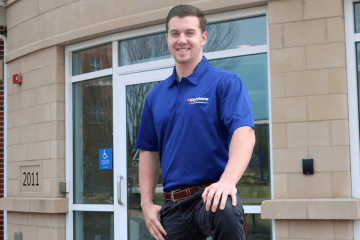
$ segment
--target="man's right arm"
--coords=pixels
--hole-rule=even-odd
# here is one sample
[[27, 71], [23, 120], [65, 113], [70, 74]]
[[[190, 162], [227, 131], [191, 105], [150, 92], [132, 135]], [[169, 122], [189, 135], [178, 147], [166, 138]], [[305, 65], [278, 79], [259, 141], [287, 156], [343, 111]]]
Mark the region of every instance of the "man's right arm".
[[159, 152], [155, 151], [148, 151], [140, 150], [139, 161], [139, 178], [141, 197], [141, 206], [144, 214], [147, 227], [149, 231], [154, 238], [158, 240], [164, 240], [162, 234], [166, 235], [166, 232], [159, 221], [158, 217], [160, 212], [161, 206], [153, 204], [155, 189], [157, 182], [159, 174], [160, 163], [159, 158]]

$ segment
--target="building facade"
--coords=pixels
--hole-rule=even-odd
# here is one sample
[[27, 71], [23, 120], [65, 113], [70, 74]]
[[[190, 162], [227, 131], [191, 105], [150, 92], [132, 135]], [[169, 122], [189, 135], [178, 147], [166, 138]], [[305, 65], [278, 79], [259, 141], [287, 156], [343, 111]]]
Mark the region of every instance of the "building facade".
[[[208, 40], [204, 48], [204, 54], [214, 66], [235, 72], [239, 75], [248, 90], [254, 114], [256, 133], [256, 145], [249, 166], [237, 186], [244, 206], [250, 239], [360, 239], [360, 199], [359, 95], [360, 29], [360, 2], [353, 0], [194, 0], [150, 1], [38, 0], [6, 0], [5, 5], [7, 16], [8, 48], [5, 57], [5, 99], [4, 198], [0, 200], [0, 210], [4, 211], [5, 236], [9, 239], [52, 239], [57, 240], [152, 239], [146, 228], [140, 205], [140, 194], [138, 180], [138, 152], [134, 147], [144, 101], [151, 88], [171, 74], [174, 63], [166, 44], [165, 31], [165, 18], [170, 9], [176, 4], [191, 4], [203, 10], [208, 18]], [[313, 159], [314, 174], [303, 171], [303, 159]], [[161, 173], [156, 189], [155, 203], [161, 204], [162, 192]], [[13, 83], [14, 74], [22, 74], [22, 85]]]

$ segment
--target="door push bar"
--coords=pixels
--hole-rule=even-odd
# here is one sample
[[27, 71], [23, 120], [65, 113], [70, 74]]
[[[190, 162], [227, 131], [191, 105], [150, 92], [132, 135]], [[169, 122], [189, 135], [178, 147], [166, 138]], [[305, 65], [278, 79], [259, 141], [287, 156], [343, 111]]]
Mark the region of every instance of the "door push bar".
[[121, 179], [123, 178], [122, 176], [118, 176], [117, 183], [117, 191], [118, 189], [117, 193], [118, 203], [119, 205], [123, 205], [123, 202], [121, 200]]

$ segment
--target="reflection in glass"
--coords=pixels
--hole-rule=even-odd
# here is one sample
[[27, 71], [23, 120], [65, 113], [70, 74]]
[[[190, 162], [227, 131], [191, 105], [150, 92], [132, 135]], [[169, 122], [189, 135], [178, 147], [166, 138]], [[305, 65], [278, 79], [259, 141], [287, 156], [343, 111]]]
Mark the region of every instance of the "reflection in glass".
[[245, 213], [246, 222], [248, 231], [249, 240], [271, 240], [271, 220], [267, 219], [261, 219], [261, 215], [259, 214], [247, 214]]
[[[144, 104], [147, 96], [150, 91], [158, 82], [152, 82], [146, 83], [126, 86], [126, 109], [127, 113], [126, 117], [127, 135], [127, 165], [128, 187], [128, 216], [129, 240], [136, 239], [140, 240], [143, 239], [153, 239], [147, 229], [142, 211], [140, 205], [140, 198], [139, 175], [138, 177], [139, 169], [139, 150], [134, 148]], [[161, 170], [159, 172], [159, 177], [155, 192], [155, 204], [161, 205], [163, 189]]]
[[216, 67], [234, 72], [240, 77], [246, 87], [249, 94], [255, 122], [255, 128], [256, 142], [251, 160], [246, 170], [237, 186], [240, 192], [240, 196], [244, 205], [260, 205], [263, 200], [271, 198], [270, 191], [270, 170], [269, 137], [269, 126], [268, 122], [269, 118], [268, 107], [268, 90], [267, 67], [267, 55], [265, 52], [264, 54], [260, 54], [236, 57], [216, 60], [210, 60], [211, 64]]
[[113, 204], [113, 170], [111, 165], [108, 169], [100, 169], [99, 156], [99, 149], [113, 148], [113, 116], [112, 105], [113, 101], [112, 94], [112, 77], [109, 76], [87, 81], [79, 82], [73, 84], [73, 141], [74, 153], [73, 157], [74, 181], [74, 204]]
[[172, 57], [171, 55], [166, 42], [165, 32], [156, 34], [150, 35], [129, 39], [127, 40], [119, 41], [119, 66], [123, 66], [127, 65], [134, 64], [163, 59]]
[[[266, 29], [266, 16], [258, 16], [256, 17], [246, 18], [223, 22], [215, 23], [211, 23], [207, 25], [208, 38], [205, 46], [204, 47], [204, 52], [208, 52], [240, 48], [251, 46], [255, 46], [267, 44]], [[167, 46], [165, 32], [119, 41], [119, 66], [123, 66], [157, 60], [171, 58], [171, 55]]]
[[104, 45], [95, 47], [79, 51], [73, 53], [72, 64], [72, 76], [74, 76], [82, 74], [101, 70], [105, 69], [112, 68], [112, 43]]
[[208, 37], [206, 45], [204, 47], [204, 53], [208, 52], [217, 51], [240, 48], [252, 46], [264, 45], [267, 44], [266, 25], [266, 16], [259, 16], [255, 17], [229, 21], [217, 23], [209, 24], [207, 26]]
[[114, 240], [114, 217], [113, 213], [109, 212], [82, 212], [74, 211], [73, 219], [74, 225], [74, 240], [90, 239], [93, 240]]
[[354, 3], [354, 18], [355, 24], [354, 22], [355, 29], [355, 33], [359, 33], [360, 31], [360, 3]]

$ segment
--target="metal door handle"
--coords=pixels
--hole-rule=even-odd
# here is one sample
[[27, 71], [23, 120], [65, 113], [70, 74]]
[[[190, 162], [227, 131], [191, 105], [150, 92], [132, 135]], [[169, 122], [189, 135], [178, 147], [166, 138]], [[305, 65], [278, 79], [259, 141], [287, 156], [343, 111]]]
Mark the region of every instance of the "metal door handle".
[[118, 186], [117, 187], [118, 192], [117, 193], [118, 199], [118, 203], [119, 205], [123, 205], [123, 202], [121, 202], [121, 179], [123, 178], [122, 176], [118, 176], [117, 183]]

